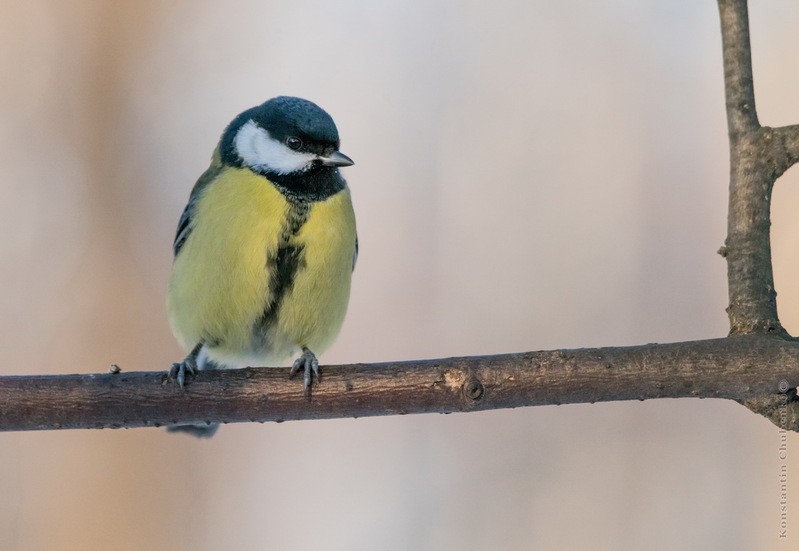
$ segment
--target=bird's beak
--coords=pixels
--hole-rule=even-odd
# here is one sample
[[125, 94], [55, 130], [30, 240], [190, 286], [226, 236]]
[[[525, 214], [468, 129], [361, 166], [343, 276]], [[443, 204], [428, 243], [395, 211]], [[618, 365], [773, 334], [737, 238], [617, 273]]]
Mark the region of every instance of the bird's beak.
[[353, 165], [354, 161], [350, 158], [339, 151], [335, 151], [327, 156], [320, 156], [319, 159], [324, 166], [339, 167], [344, 167]]

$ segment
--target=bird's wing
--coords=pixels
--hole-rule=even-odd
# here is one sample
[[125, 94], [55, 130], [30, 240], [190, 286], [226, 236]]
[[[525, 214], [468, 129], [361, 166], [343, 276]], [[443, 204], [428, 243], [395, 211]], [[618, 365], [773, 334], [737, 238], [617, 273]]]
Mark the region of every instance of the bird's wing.
[[188, 202], [179, 220], [173, 245], [173, 252], [176, 257], [188, 238], [193, 228], [192, 219], [195, 207], [204, 188], [212, 182], [219, 174], [223, 167], [220, 158], [218, 148], [214, 153], [211, 164], [207, 170], [202, 174], [192, 189]]
[[177, 256], [191, 231], [191, 217], [195, 201], [190, 199], [185, 208], [179, 220], [173, 246], [174, 256]]
[[353, 258], [352, 271], [354, 272], [355, 267], [357, 262], [359, 251], [359, 244], [357, 235], [356, 233], [354, 248], [354, 254]]

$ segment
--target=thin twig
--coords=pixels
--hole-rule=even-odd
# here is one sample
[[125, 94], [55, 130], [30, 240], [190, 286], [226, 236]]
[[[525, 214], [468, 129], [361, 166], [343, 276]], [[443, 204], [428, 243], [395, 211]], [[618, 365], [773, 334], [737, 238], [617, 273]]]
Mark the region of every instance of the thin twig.
[[776, 175], [779, 176], [799, 161], [799, 125], [792, 125], [772, 129], [774, 135], [775, 141], [774, 145], [776, 165], [776, 170], [780, 172]]
[[746, 0], [718, 0], [721, 26], [727, 119], [731, 137], [735, 138], [755, 131], [760, 127], [756, 113], [749, 32], [749, 20]]

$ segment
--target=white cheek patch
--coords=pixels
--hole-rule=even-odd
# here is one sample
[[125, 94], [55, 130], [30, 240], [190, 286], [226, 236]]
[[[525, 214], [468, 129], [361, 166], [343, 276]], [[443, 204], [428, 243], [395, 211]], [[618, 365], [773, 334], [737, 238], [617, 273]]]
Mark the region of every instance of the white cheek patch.
[[280, 174], [286, 174], [303, 171], [309, 168], [312, 161], [317, 157], [313, 154], [294, 151], [281, 142], [273, 139], [267, 131], [257, 125], [254, 121], [250, 120], [239, 129], [235, 138], [235, 147], [239, 155], [246, 166], [259, 171], [268, 171]]

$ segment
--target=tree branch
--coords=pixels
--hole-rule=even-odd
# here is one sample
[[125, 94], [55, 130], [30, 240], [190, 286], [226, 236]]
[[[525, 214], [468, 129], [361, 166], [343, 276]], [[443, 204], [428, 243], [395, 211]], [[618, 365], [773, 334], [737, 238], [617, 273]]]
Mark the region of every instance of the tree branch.
[[[626, 347], [546, 351], [490, 356], [324, 367], [322, 383], [306, 398], [300, 381], [288, 379], [288, 369], [258, 368], [201, 372], [182, 389], [160, 372], [149, 372], [91, 375], [0, 377], [0, 431], [72, 428], [137, 427], [193, 423], [301, 420], [417, 413], [471, 411], [528, 406], [671, 397], [721, 398], [761, 403], [762, 412], [791, 430], [799, 429], [799, 403], [794, 390], [799, 381], [799, 343], [770, 336], [755, 335], [689, 342]], [[774, 404], [785, 405], [781, 411]]]
[[774, 143], [776, 164], [775, 169], [781, 174], [799, 161], [799, 125], [792, 125], [772, 129], [774, 136]]
[[722, 252], [728, 262], [730, 338], [632, 347], [545, 351], [503, 355], [379, 364], [326, 367], [323, 381], [306, 400], [300, 383], [288, 380], [286, 369], [253, 369], [201, 372], [183, 389], [167, 381], [164, 372], [91, 375], [0, 377], [0, 431], [69, 428], [134, 427], [210, 422], [276, 421], [434, 412], [471, 411], [524, 406], [673, 397], [732, 398], [789, 430], [799, 430], [799, 403], [795, 391], [799, 380], [799, 344], [784, 331], [777, 316], [769, 237], [771, 193], [775, 180], [799, 159], [799, 126], [760, 127], [755, 108], [746, 0], [718, 0], [722, 33], [726, 101], [730, 144], [730, 184], [728, 236]]
[[760, 127], [756, 113], [752, 68], [747, 4], [747, 0], [718, 0], [721, 26], [727, 117], [731, 138], [754, 132]]
[[728, 263], [729, 304], [730, 334], [773, 333], [787, 336], [778, 319], [770, 246], [770, 205], [774, 182], [797, 158], [796, 130], [791, 127], [775, 130], [761, 127], [756, 114], [746, 0], [718, 0], [721, 24], [726, 103], [730, 149], [730, 186], [728, 218], [728, 235], [722, 252]]

